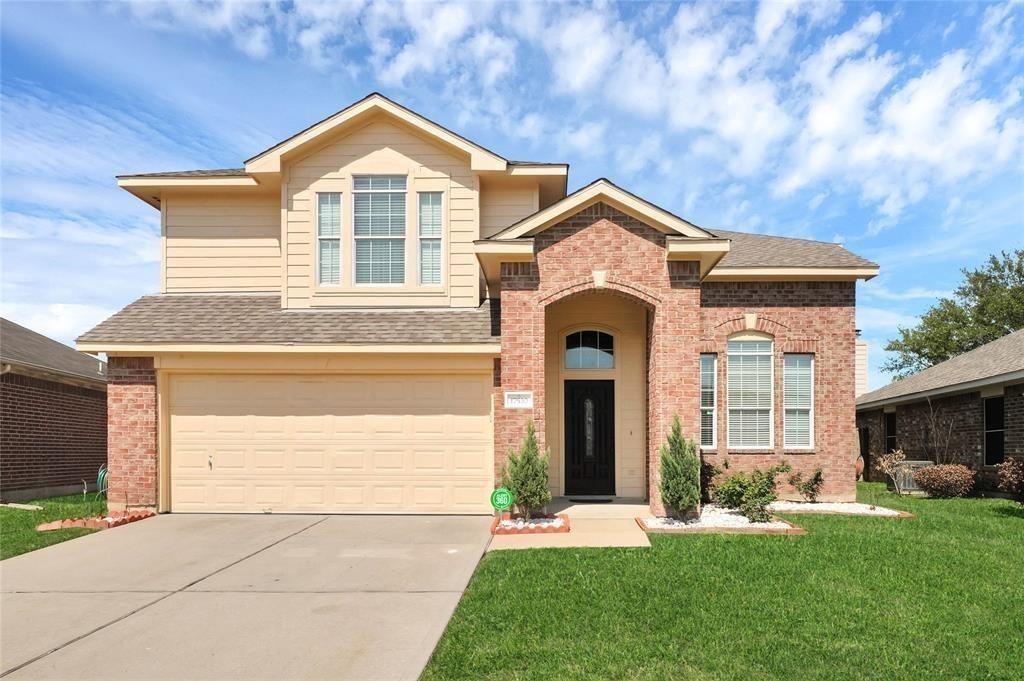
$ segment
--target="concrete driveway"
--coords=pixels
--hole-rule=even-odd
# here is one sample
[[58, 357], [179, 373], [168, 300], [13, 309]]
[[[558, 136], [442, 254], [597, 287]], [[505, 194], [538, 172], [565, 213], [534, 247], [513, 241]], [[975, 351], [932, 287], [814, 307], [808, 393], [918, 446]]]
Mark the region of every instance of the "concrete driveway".
[[40, 550], [0, 562], [0, 666], [6, 679], [404, 679], [419, 676], [467, 584], [489, 538], [489, 518], [448, 516], [163, 515]]

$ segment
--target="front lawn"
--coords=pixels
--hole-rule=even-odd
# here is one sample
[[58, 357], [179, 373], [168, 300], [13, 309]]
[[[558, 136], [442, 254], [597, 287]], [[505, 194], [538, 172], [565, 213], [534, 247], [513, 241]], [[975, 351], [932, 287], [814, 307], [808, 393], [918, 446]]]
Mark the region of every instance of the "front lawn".
[[42, 510], [32, 511], [0, 507], [0, 560], [88, 534], [96, 530], [80, 528], [68, 529], [45, 532], [36, 532], [35, 527], [39, 524], [53, 520], [93, 516], [106, 513], [106, 500], [102, 498], [96, 501], [94, 492], [83, 497], [81, 494], [24, 502], [42, 506]]
[[501, 551], [485, 555], [425, 673], [425, 679], [499, 678], [504, 679], [573, 678], [758, 679], [1022, 679], [1024, 654], [1024, 514], [1011, 501], [996, 499], [938, 500], [892, 496], [882, 484], [868, 483], [859, 487], [859, 500], [913, 512], [915, 519], [799, 515], [788, 518], [809, 531], [805, 536], [725, 535], [651, 535], [652, 549], [600, 549]]

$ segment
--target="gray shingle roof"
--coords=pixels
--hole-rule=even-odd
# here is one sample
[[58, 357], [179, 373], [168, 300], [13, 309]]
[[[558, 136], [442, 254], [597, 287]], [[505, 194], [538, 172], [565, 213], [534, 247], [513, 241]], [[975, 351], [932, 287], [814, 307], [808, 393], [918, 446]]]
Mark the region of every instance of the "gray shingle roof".
[[0, 362], [28, 366], [67, 375], [99, 381], [106, 381], [106, 365], [96, 358], [77, 351], [59, 342], [5, 319], [0, 319]]
[[907, 398], [919, 393], [928, 392], [947, 388], [953, 392], [959, 385], [987, 379], [994, 379], [1013, 372], [1024, 372], [1024, 330], [1019, 330], [989, 343], [871, 392], [861, 395], [857, 400], [857, 406], [872, 404], [898, 398]]
[[854, 254], [838, 244], [803, 239], [712, 229], [714, 235], [732, 240], [729, 253], [715, 266], [715, 271], [731, 268], [764, 267], [807, 267], [852, 268], [877, 267], [877, 264]]
[[280, 295], [154, 295], [142, 297], [78, 338], [78, 342], [155, 343], [339, 344], [492, 343], [500, 341], [498, 306], [485, 303], [477, 308], [422, 308], [282, 310]]
[[225, 168], [221, 169], [202, 169], [182, 171], [174, 171], [120, 175], [117, 177], [120, 179], [135, 178], [181, 178], [204, 177], [223, 177], [246, 176], [246, 172], [244, 168]]

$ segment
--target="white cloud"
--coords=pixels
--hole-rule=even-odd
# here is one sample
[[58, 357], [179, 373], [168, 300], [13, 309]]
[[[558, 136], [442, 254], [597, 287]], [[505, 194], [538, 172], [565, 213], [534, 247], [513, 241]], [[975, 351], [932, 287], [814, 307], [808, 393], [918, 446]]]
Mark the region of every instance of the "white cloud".
[[560, 134], [564, 147], [568, 150], [584, 156], [596, 156], [604, 153], [605, 149], [604, 141], [607, 129], [605, 124], [600, 122], [586, 122], [581, 125], [567, 129]]
[[88, 304], [51, 303], [47, 304], [27, 303], [14, 303], [0, 300], [0, 309], [3, 317], [43, 335], [73, 347], [75, 338], [113, 314], [117, 310]]
[[856, 312], [856, 322], [857, 328], [878, 334], [894, 335], [898, 327], [910, 327], [916, 324], [918, 320], [915, 316], [884, 308], [862, 305], [858, 305]]

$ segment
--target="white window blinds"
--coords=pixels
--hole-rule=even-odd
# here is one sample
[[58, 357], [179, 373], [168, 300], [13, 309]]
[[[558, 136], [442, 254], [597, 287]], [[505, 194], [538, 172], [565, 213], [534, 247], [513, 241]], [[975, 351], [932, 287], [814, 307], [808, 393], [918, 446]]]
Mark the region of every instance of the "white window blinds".
[[738, 448], [768, 448], [773, 445], [772, 432], [772, 342], [768, 340], [739, 340], [728, 342], [727, 376], [728, 430], [728, 446]]
[[341, 193], [317, 193], [317, 232], [318, 282], [323, 285], [336, 285], [340, 283]]
[[441, 281], [442, 207], [442, 192], [421, 192], [419, 196], [419, 228], [420, 250], [420, 283], [426, 285], [439, 285]]
[[810, 448], [813, 443], [813, 356], [809, 354], [785, 354], [784, 359], [784, 443], [785, 447]]
[[355, 245], [355, 283], [360, 284], [400, 284], [405, 282], [406, 176], [355, 176], [353, 198], [353, 229]]
[[712, 354], [702, 354], [700, 358], [700, 443], [702, 447], [711, 448], [716, 446], [716, 376], [717, 356]]

